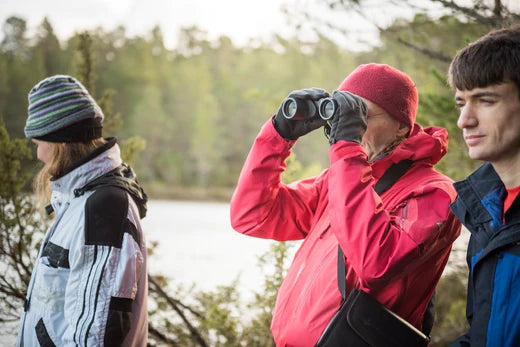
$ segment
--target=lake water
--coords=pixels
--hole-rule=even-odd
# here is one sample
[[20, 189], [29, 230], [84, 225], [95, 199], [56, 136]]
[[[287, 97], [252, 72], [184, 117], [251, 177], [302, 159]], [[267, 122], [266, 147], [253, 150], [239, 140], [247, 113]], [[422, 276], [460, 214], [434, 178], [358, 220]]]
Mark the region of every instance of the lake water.
[[177, 201], [149, 201], [147, 217], [142, 222], [149, 245], [153, 241], [159, 242], [153, 253], [149, 258], [149, 274], [163, 274], [170, 278], [173, 285], [178, 284], [190, 285], [195, 284], [198, 289], [207, 290], [213, 289], [218, 285], [228, 285], [240, 275], [239, 290], [244, 299], [252, 298], [253, 290], [257, 292], [264, 276], [257, 265], [258, 257], [266, 252], [274, 241], [248, 237], [234, 231], [231, 227], [229, 217], [229, 203], [220, 203]]

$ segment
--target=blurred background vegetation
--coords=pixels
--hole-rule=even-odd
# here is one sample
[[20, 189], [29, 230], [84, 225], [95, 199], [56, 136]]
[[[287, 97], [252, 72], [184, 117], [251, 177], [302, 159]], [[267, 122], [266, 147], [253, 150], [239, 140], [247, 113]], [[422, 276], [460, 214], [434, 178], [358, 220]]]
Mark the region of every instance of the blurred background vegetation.
[[[147, 35], [128, 37], [123, 26], [109, 32], [102, 28], [74, 34], [64, 41], [58, 40], [48, 19], [44, 18], [35, 33], [29, 34], [25, 18], [12, 16], [3, 23], [3, 39], [0, 45], [0, 205], [0, 263], [5, 274], [0, 280], [0, 299], [9, 305], [0, 309], [0, 323], [16, 322], [30, 274], [31, 260], [45, 227], [35, 215], [35, 208], [29, 192], [30, 179], [39, 167], [32, 148], [23, 138], [23, 129], [27, 115], [27, 92], [37, 81], [54, 74], [72, 74], [83, 82], [102, 106], [107, 117], [105, 127], [106, 135], [115, 135], [121, 140], [124, 159], [132, 164], [141, 182], [152, 198], [228, 200], [246, 156], [258, 130], [276, 111], [284, 97], [293, 89], [319, 87], [332, 91], [357, 65], [370, 62], [387, 63], [409, 74], [416, 83], [420, 94], [418, 122], [424, 126], [436, 125], [448, 128], [450, 142], [448, 154], [436, 168], [455, 179], [461, 179], [478, 165], [467, 158], [465, 146], [456, 127], [457, 111], [454, 106], [453, 93], [446, 84], [446, 73], [451, 56], [470, 41], [493, 29], [519, 21], [520, 17], [508, 1], [466, 1], [464, 6], [448, 0], [423, 0], [424, 4], [437, 6], [437, 16], [431, 16], [428, 7], [415, 6], [413, 1], [393, 0], [388, 5], [405, 7], [416, 14], [412, 19], [396, 18], [388, 27], [378, 27], [379, 42], [363, 50], [347, 50], [348, 42], [338, 42], [337, 37], [350, 37], [341, 26], [316, 18], [302, 7], [292, 17], [296, 27], [304, 22], [315, 31], [317, 39], [312, 41], [275, 36], [268, 42], [253, 41], [248, 45], [236, 46], [226, 35], [209, 41], [207, 33], [195, 26], [180, 29], [177, 49], [166, 49], [160, 27], [155, 27]], [[239, 305], [239, 296], [233, 284], [208, 293], [179, 287], [173, 293], [164, 291], [169, 280], [160, 276], [150, 276], [150, 345], [199, 346], [273, 346], [269, 330], [272, 304], [288, 264], [287, 245], [279, 244], [258, 261], [266, 270], [266, 278], [255, 298], [245, 309]], [[436, 308], [437, 316], [432, 338], [432, 346], [444, 346], [467, 328], [464, 316], [466, 268], [457, 265], [441, 281], [437, 290]], [[283, 180], [290, 181], [318, 173], [328, 166], [328, 143], [322, 133], [315, 132], [298, 141]], [[331, 0], [316, 3], [326, 11], [332, 11], [346, 20], [354, 14], [367, 17], [369, 6], [381, 6], [382, 2], [357, 0]]]
[[[358, 64], [370, 62], [387, 63], [407, 72], [417, 84], [421, 102], [417, 119], [423, 126], [438, 125], [447, 127], [451, 138], [449, 154], [440, 164], [439, 169], [457, 179], [462, 177], [474, 166], [466, 160], [465, 149], [455, 125], [457, 114], [452, 101], [452, 92], [447, 88], [445, 75], [450, 57], [470, 40], [488, 31], [490, 26], [472, 22], [458, 16], [448, 15], [433, 19], [419, 12], [411, 22], [397, 19], [390, 27], [380, 30], [380, 44], [364, 51], [350, 51], [330, 39], [317, 22], [318, 40], [310, 42], [274, 36], [270, 42], [255, 42], [237, 48], [226, 35], [209, 42], [206, 32], [194, 27], [180, 29], [177, 49], [165, 49], [161, 28], [155, 27], [147, 35], [128, 37], [123, 26], [108, 32], [102, 28], [89, 32], [91, 47], [87, 58], [91, 63], [89, 72], [75, 67], [81, 56], [79, 44], [84, 33], [76, 33], [63, 42], [58, 40], [49, 21], [45, 17], [33, 35], [29, 36], [25, 19], [11, 16], [2, 25], [4, 36], [0, 46], [0, 113], [12, 138], [22, 138], [27, 111], [27, 93], [34, 84], [47, 76], [59, 73], [88, 76], [84, 83], [98, 100], [111, 93], [111, 108], [124, 120], [116, 135], [122, 139], [137, 135], [146, 141], [146, 150], [135, 157], [134, 168], [152, 197], [177, 198], [181, 197], [228, 198], [253, 140], [260, 127], [277, 109], [283, 99], [291, 90], [314, 86], [332, 91]], [[302, 139], [295, 148], [296, 155], [303, 167], [312, 166], [315, 174], [328, 165], [327, 142], [322, 133], [317, 132]], [[407, 46], [402, 42], [442, 53], [441, 57], [425, 54]], [[347, 6], [348, 2], [338, 1], [333, 8], [335, 12], [344, 10], [346, 20], [350, 14], [340, 6]]]

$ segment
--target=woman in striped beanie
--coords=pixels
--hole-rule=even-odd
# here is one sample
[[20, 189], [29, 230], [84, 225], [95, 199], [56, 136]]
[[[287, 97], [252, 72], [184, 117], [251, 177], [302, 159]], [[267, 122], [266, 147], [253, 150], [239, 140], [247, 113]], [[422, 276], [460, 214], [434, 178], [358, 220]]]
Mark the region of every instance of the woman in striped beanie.
[[140, 221], [146, 213], [146, 195], [136, 180], [133, 171], [121, 160], [120, 151], [115, 138], [103, 139], [102, 134], [103, 112], [84, 86], [72, 76], [58, 75], [44, 79], [31, 89], [28, 96], [29, 104], [25, 135], [38, 145], [37, 156], [44, 164], [35, 181], [35, 191], [41, 202], [51, 202], [45, 209], [56, 216], [43, 240], [33, 271], [21, 317], [18, 346], [63, 346], [72, 344], [82, 346], [101, 346], [108, 345], [145, 346], [147, 339], [147, 293], [146, 244]]
[[[30, 90], [28, 97], [29, 104], [28, 111], [28, 118], [24, 129], [25, 135], [38, 145], [37, 157], [46, 164], [35, 179], [35, 189], [40, 202], [45, 204], [50, 195], [50, 182], [49, 178], [63, 175], [66, 169], [76, 160], [86, 155], [106, 142], [102, 137], [102, 124], [104, 117], [103, 112], [92, 97], [81, 83], [72, 77], [63, 75], [57, 75], [43, 80]], [[53, 156], [54, 151], [61, 155]]]

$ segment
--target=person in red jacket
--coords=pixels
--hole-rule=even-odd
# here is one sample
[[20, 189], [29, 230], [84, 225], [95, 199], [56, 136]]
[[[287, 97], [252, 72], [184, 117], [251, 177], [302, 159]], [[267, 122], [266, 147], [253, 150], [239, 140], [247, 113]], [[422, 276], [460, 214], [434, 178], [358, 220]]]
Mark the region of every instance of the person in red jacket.
[[[255, 141], [244, 165], [230, 205], [231, 223], [235, 230], [246, 235], [283, 241], [304, 239], [279, 290], [273, 313], [271, 329], [277, 346], [312, 346], [317, 342], [327, 325], [342, 303], [337, 280], [338, 243], [345, 254], [347, 295], [353, 288], [359, 288], [421, 330], [426, 310], [448, 259], [452, 244], [460, 232], [460, 224], [450, 212], [449, 205], [457, 198], [451, 179], [435, 171], [433, 167], [446, 153], [448, 142], [447, 130], [439, 127], [424, 128], [415, 122], [418, 97], [414, 82], [403, 72], [384, 64], [366, 64], [358, 67], [345, 79], [333, 94], [339, 110], [329, 123], [319, 117], [297, 120], [284, 118], [282, 109], [263, 126]], [[285, 161], [298, 138], [322, 126], [328, 127], [330, 167], [317, 176], [289, 184], [281, 183], [281, 175], [285, 168]], [[404, 160], [412, 160], [412, 165], [401, 178], [380, 196], [374, 190], [374, 185], [390, 166]], [[293, 92], [289, 96], [297, 100], [319, 100], [330, 95], [324, 90], [313, 88]]]

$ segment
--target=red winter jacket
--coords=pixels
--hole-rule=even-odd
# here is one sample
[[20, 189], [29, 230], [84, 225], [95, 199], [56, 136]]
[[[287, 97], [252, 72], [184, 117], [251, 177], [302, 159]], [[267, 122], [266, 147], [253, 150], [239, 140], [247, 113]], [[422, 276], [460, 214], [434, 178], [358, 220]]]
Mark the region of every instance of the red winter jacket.
[[[277, 346], [313, 346], [342, 302], [342, 298], [337, 286], [337, 251], [338, 241], [345, 254], [347, 294], [356, 284], [420, 330], [426, 308], [448, 259], [452, 243], [460, 233], [460, 224], [450, 212], [449, 206], [456, 196], [451, 179], [435, 171], [432, 167], [447, 151], [447, 131], [437, 127], [423, 129], [416, 123], [413, 133], [387, 156], [372, 163], [367, 162], [366, 153], [360, 145], [352, 142], [340, 141], [330, 147], [330, 167], [318, 176], [286, 185], [279, 181], [292, 144], [280, 137], [269, 120], [259, 133], [244, 165], [231, 202], [231, 222], [234, 229], [246, 235], [283, 241], [304, 239], [279, 290], [273, 314], [271, 329]], [[395, 184], [380, 196], [373, 189], [374, 184], [391, 164], [409, 158], [415, 163]]]

